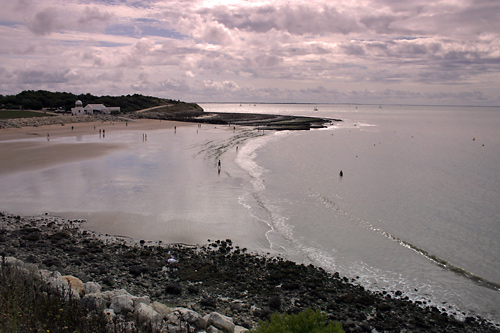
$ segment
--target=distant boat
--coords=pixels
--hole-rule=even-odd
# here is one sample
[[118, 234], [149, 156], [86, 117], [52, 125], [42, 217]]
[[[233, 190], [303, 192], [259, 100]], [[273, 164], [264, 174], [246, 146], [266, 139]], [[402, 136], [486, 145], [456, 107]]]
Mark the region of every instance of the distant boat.
[[314, 111], [318, 111], [318, 109], [316, 105], [314, 108]]

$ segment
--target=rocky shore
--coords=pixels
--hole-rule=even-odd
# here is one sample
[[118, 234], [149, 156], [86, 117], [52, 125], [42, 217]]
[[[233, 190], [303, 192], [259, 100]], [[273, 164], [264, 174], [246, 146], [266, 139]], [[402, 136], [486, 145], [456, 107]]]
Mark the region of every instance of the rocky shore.
[[[58, 276], [74, 276], [86, 284], [96, 284], [111, 302], [111, 297], [123, 295], [140, 303], [145, 303], [142, 311], [158, 308], [163, 308], [162, 319], [172, 332], [189, 330], [172, 322], [173, 314], [180, 318], [184, 316], [195, 322], [203, 319], [202, 324], [188, 323], [191, 331], [223, 331], [227, 329], [206, 324], [217, 316], [231, 323], [229, 331], [255, 328], [260, 320], [267, 319], [275, 311], [297, 313], [309, 307], [322, 310], [333, 320], [341, 321], [346, 332], [500, 332], [498, 327], [477, 317], [470, 317], [460, 320], [426, 304], [412, 302], [396, 291], [392, 293], [373, 293], [336, 274], [330, 274], [320, 268], [297, 264], [286, 260], [250, 253], [227, 240], [208, 241], [207, 245], [199, 247], [179, 244], [163, 244], [156, 242], [141, 241], [95, 234], [81, 229], [82, 222], [46, 216], [34, 217], [20, 217], [1, 213], [0, 218], [0, 256], [15, 258], [52, 272]], [[167, 262], [170, 253], [178, 262], [177, 267], [170, 267]], [[89, 295], [82, 297], [86, 300], [89, 305]], [[136, 301], [145, 298], [146, 302]]]
[[329, 124], [340, 121], [340, 119], [331, 119], [312, 117], [282, 115], [243, 113], [229, 113], [205, 112], [201, 109], [184, 111], [180, 110], [173, 112], [167, 110], [157, 110], [132, 114], [128, 116], [135, 118], [162, 119], [162, 120], [179, 121], [199, 123], [232, 125], [248, 126], [256, 128], [260, 130], [308, 130], [315, 128], [322, 128]]

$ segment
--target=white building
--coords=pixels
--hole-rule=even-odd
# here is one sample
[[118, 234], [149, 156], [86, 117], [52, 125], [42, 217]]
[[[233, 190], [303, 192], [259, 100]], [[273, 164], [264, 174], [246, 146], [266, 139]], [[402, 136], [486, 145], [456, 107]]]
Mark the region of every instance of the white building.
[[79, 100], [78, 99], [75, 103], [75, 107], [71, 109], [72, 116], [73, 115], [81, 115], [86, 114], [86, 113], [83, 107], [83, 103]]
[[86, 115], [101, 114], [109, 114], [113, 111], [117, 111], [120, 112], [120, 107], [107, 107], [103, 104], [87, 104], [84, 108], [81, 101], [77, 100], [75, 104], [75, 108], [72, 108], [71, 111], [73, 115], [81, 115], [88, 114]]

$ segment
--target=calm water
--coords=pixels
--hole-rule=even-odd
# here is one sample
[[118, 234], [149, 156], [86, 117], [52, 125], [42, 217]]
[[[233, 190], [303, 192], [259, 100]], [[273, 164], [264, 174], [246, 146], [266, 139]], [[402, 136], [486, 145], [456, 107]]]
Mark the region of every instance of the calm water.
[[[245, 165], [248, 160], [242, 159], [239, 163], [254, 176], [254, 192], [247, 197], [252, 214], [268, 224], [272, 229], [267, 236], [273, 248], [294, 258], [306, 258], [314, 263], [358, 280], [362, 284], [378, 290], [401, 290], [414, 299], [429, 300], [441, 308], [453, 308], [483, 315], [493, 320], [500, 319], [500, 241], [500, 134], [500, 108], [477, 108], [344, 105], [319, 105], [316, 113], [313, 105], [241, 105], [205, 104], [205, 110], [281, 113], [341, 118], [345, 121], [330, 129], [298, 133], [280, 133], [247, 144], [255, 164]], [[344, 177], [338, 177], [341, 169]]]
[[[238, 128], [193, 125], [170, 131], [150, 131], [145, 143], [140, 132], [107, 132], [106, 142], [128, 143], [128, 148], [99, 158], [0, 177], [0, 210], [22, 214], [39, 214], [45, 212], [72, 218], [88, 218], [87, 229], [144, 239], [204, 244], [208, 239], [230, 238], [236, 243], [254, 250], [278, 254], [297, 261], [315, 264], [357, 280], [361, 284], [375, 290], [400, 290], [413, 299], [422, 300], [455, 313], [476, 314], [500, 323], [500, 244], [500, 134], [500, 108], [421, 107], [417, 106], [318, 105], [318, 111], [313, 111], [314, 105], [256, 104], [201, 104], [206, 111], [271, 113], [320, 116], [345, 120], [328, 129], [300, 132], [259, 133]], [[101, 141], [95, 135], [57, 140], [79, 144]], [[223, 170], [218, 174], [216, 164], [220, 158]]]

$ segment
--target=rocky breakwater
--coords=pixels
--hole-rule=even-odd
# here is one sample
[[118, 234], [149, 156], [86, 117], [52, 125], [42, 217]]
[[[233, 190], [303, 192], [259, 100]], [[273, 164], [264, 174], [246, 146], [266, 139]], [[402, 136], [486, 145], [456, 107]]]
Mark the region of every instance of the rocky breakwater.
[[[500, 332], [498, 327], [478, 317], [456, 317], [423, 303], [412, 302], [399, 292], [372, 293], [350, 280], [311, 265], [297, 264], [286, 260], [253, 254], [227, 240], [209, 241], [208, 245], [199, 247], [143, 241], [136, 242], [126, 239], [93, 234], [80, 228], [81, 221], [71, 221], [46, 216], [26, 218], [2, 214], [0, 218], [0, 256], [13, 257], [50, 272], [56, 280], [71, 275], [82, 282], [83, 294], [77, 290], [81, 301], [88, 309], [104, 309], [111, 321], [130, 322], [134, 317], [141, 318], [132, 325], [140, 325], [146, 319], [171, 331], [229, 331], [255, 328], [260, 320], [268, 319], [273, 312], [299, 313], [307, 308], [320, 309], [333, 320], [340, 320], [346, 332], [394, 331], [419, 332]], [[172, 254], [178, 262], [175, 267], [169, 265], [167, 260]]]

